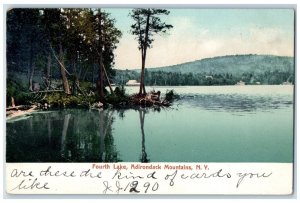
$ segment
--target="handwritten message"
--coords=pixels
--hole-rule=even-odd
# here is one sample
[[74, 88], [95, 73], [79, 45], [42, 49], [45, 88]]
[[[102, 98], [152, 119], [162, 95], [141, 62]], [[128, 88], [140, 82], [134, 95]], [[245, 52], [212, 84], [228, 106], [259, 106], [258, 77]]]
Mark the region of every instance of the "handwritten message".
[[7, 163], [6, 177], [7, 185], [6, 192], [12, 194], [289, 194], [292, 190], [292, 164], [265, 164], [249, 163], [245, 164], [223, 163], [188, 163], [184, 164], [168, 163], [152, 163], [146, 164], [134, 163], [114, 164], [92, 163], [42, 163], [38, 164], [28, 163]]

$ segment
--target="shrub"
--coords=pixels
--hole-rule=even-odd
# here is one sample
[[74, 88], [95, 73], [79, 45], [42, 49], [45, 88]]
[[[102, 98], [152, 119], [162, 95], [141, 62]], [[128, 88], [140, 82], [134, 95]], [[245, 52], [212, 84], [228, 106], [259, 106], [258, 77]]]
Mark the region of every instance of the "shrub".
[[10, 79], [7, 79], [6, 96], [6, 106], [9, 106], [11, 103], [11, 97], [13, 97], [16, 105], [24, 105], [30, 104], [30, 102], [32, 99], [30, 94], [27, 89], [18, 82], [15, 81]]
[[75, 107], [79, 106], [84, 107], [89, 107], [92, 103], [96, 102], [96, 100], [95, 96], [88, 96], [80, 95], [76, 96], [72, 95], [67, 95], [64, 93], [59, 93], [55, 92], [57, 93], [51, 93], [47, 95], [43, 101], [40, 102], [45, 103], [47, 103], [54, 107]]
[[173, 102], [174, 100], [179, 98], [179, 95], [176, 94], [174, 90], [167, 90], [166, 94], [165, 95], [165, 100], [169, 102]]

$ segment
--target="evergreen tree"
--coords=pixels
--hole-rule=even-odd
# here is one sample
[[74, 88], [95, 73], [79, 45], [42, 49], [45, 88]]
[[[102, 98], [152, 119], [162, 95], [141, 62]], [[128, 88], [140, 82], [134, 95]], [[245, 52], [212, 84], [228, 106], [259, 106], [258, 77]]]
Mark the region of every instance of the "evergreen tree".
[[130, 14], [135, 22], [131, 27], [131, 33], [136, 36], [136, 38], [139, 44], [138, 48], [141, 52], [142, 58], [142, 64], [140, 82], [139, 95], [146, 94], [145, 85], [145, 67], [147, 51], [148, 48], [151, 48], [154, 37], [153, 39], [154, 34], [163, 33], [172, 28], [173, 26], [169, 24], [162, 22], [159, 16], [164, 15], [169, 15], [170, 12], [164, 9], [153, 9], [150, 8], [146, 9], [133, 9]]

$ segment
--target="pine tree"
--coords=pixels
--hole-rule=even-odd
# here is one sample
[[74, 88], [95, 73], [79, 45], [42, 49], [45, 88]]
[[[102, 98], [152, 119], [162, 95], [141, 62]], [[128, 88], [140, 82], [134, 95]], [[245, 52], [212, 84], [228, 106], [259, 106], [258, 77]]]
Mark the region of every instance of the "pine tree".
[[164, 33], [173, 27], [172, 25], [162, 22], [159, 16], [164, 15], [169, 15], [170, 11], [163, 9], [153, 9], [150, 8], [146, 9], [133, 9], [130, 14], [135, 22], [131, 27], [131, 33], [136, 36], [136, 38], [139, 44], [138, 48], [141, 52], [142, 62], [142, 67], [140, 81], [140, 86], [139, 95], [146, 94], [145, 85], [145, 65], [146, 61], [147, 49], [152, 47], [153, 38], [154, 34]]

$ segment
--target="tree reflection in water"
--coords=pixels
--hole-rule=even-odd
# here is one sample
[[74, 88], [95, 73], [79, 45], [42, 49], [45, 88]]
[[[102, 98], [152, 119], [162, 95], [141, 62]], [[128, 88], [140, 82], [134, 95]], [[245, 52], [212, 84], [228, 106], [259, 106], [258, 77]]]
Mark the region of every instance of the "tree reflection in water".
[[146, 163], [150, 162], [150, 159], [147, 158], [147, 154], [145, 144], [145, 140], [144, 123], [146, 111], [145, 109], [139, 109], [138, 112], [139, 110], [140, 125], [142, 136], [142, 151], [140, 160], [142, 163]]
[[114, 141], [112, 131], [113, 115], [114, 111], [110, 110], [100, 110], [87, 113], [83, 113], [82, 111], [75, 111], [70, 114], [66, 114], [64, 117], [63, 127], [61, 137], [61, 157], [67, 161], [76, 162], [87, 162], [91, 161], [98, 162], [119, 162], [118, 153], [114, 145]]
[[120, 162], [119, 155], [114, 144], [114, 139], [112, 133], [112, 125], [114, 121], [114, 111], [110, 110], [102, 110], [98, 111], [94, 110], [72, 109], [48, 112], [39, 112], [28, 117], [24, 117], [18, 121], [7, 123], [7, 148], [6, 161], [9, 162]]
[[[114, 116], [118, 115], [121, 119], [125, 117], [125, 110], [113, 110], [109, 109], [103, 110], [98, 110], [69, 109], [57, 111], [37, 113], [16, 122], [7, 123], [7, 148], [6, 161], [9, 162], [121, 162], [120, 154], [115, 145], [113, 130]], [[141, 138], [137, 137], [141, 142], [142, 147], [140, 156], [137, 157], [140, 162], [151, 162], [146, 151], [146, 137], [144, 128], [145, 122], [145, 116], [149, 109], [138, 109], [139, 119], [139, 124], [140, 130], [136, 129]]]

